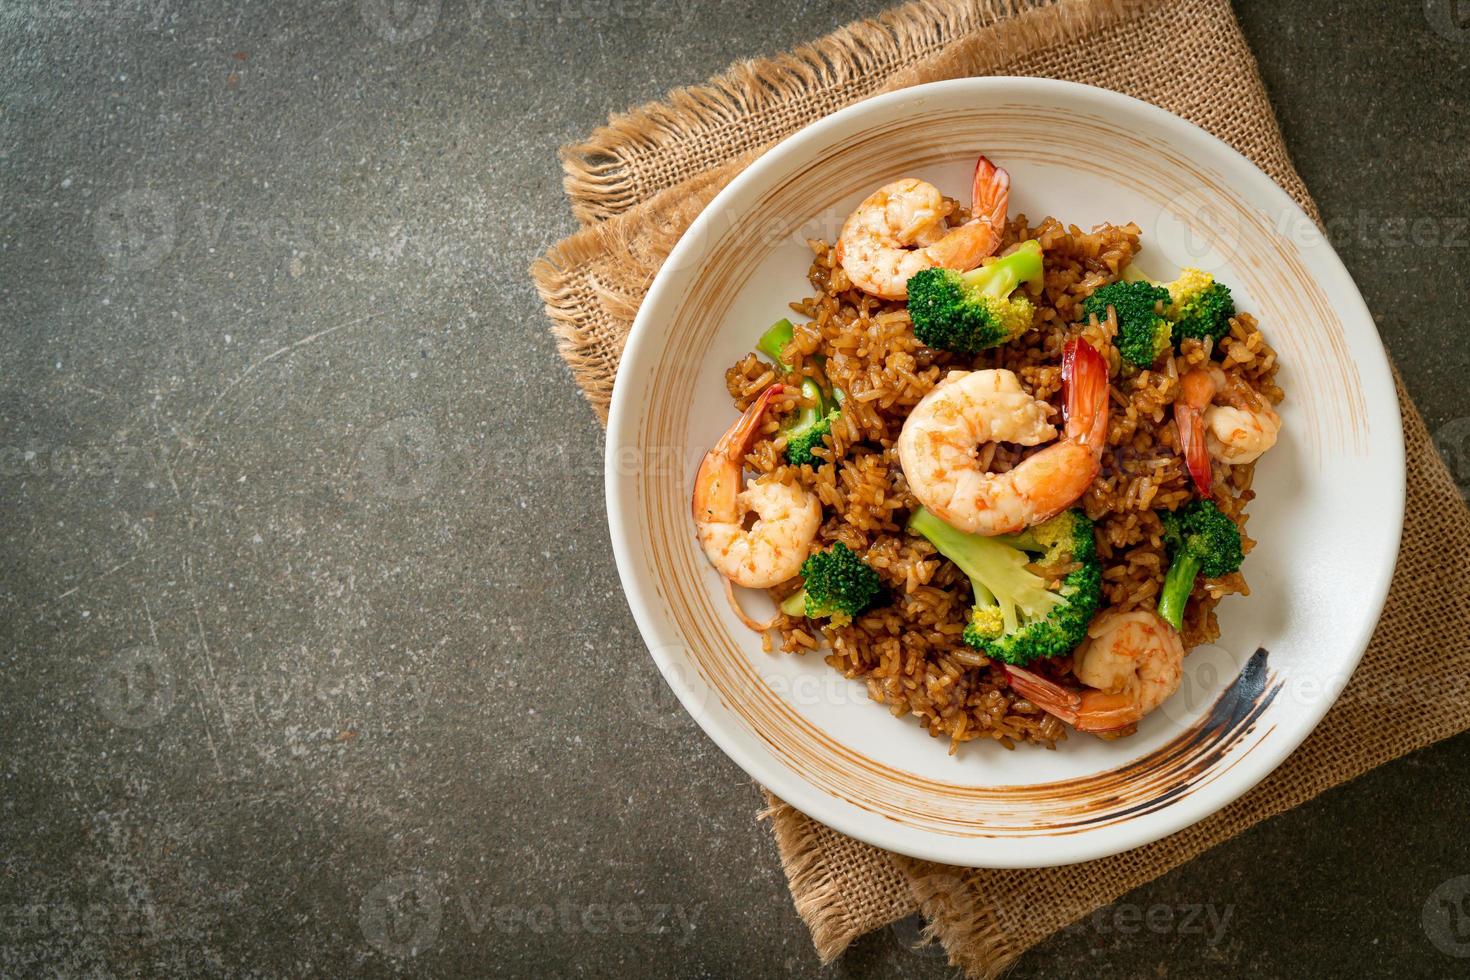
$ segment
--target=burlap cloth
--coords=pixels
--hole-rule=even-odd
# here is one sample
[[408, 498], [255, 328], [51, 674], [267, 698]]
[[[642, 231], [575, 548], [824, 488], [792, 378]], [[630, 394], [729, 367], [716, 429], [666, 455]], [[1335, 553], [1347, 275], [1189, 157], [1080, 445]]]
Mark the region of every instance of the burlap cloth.
[[[583, 229], [551, 249], [531, 270], [564, 354], [593, 409], [605, 421], [621, 347], [642, 297], [664, 257], [688, 224], [726, 182], [774, 142], [840, 107], [883, 91], [946, 78], [991, 74], [1046, 76], [1105, 87], [1161, 105], [1231, 143], [1274, 178], [1315, 218], [1317, 211], [1289, 158], [1254, 62], [1226, 0], [1062, 0], [1056, 3], [992, 0], [922, 0], [843, 29], [785, 56], [736, 65], [718, 78], [611, 120], [585, 143], [565, 149], [566, 189]], [[992, 976], [1047, 935], [1255, 824], [1399, 756], [1470, 727], [1470, 706], [1445, 679], [1470, 676], [1470, 596], [1462, 582], [1470, 563], [1470, 514], [1400, 383], [1407, 457], [1407, 510], [1400, 561], [1384, 614], [1365, 658], [1341, 698], [1304, 745], [1254, 791], [1192, 828], [1116, 857], [1055, 869], [1012, 871], [967, 870], [915, 862], [848, 839], [772, 798], [768, 813], [794, 899], [824, 962], [836, 957], [854, 938], [920, 910], [955, 964], [977, 977]], [[1391, 738], [1381, 731], [1384, 694], [1394, 702]], [[1124, 35], [1168, 39], [1168, 45], [1139, 45]]]

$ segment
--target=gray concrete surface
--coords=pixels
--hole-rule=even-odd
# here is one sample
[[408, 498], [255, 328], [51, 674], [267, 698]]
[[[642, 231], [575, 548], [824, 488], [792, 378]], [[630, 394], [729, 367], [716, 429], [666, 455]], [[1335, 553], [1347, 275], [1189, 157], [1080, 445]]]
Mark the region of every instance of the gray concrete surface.
[[[753, 787], [671, 703], [640, 644], [613, 571], [600, 496], [600, 432], [558, 360], [524, 268], [544, 246], [571, 229], [553, 151], [618, 110], [714, 72], [733, 59], [783, 49], [882, 3], [724, 4], [709, 0], [427, 0], [394, 14], [387, 0], [301, 4], [156, 0], [12, 0], [0, 7], [0, 975], [818, 975], [820, 967], [789, 901]], [[1470, 741], [1462, 736], [1386, 768], [1254, 830], [1040, 946], [1014, 975], [1455, 974], [1470, 965], [1470, 843], [1463, 833]], [[1446, 454], [1470, 486], [1466, 345], [1470, 34], [1447, 2], [1405, 3], [1391, 16], [1364, 0], [1333, 8], [1251, 1], [1239, 7], [1299, 164]], [[907, 924], [867, 938], [826, 975], [940, 977], [951, 973]]]

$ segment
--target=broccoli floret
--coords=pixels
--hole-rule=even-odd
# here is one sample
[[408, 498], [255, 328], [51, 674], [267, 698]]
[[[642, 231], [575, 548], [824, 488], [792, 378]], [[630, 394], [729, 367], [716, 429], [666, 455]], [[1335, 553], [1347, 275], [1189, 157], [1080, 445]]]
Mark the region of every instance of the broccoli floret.
[[882, 590], [878, 574], [842, 542], [836, 542], [829, 551], [811, 554], [802, 565], [803, 588], [782, 602], [780, 608], [784, 614], [812, 618], [832, 618], [845, 621], [856, 617], [870, 607]]
[[[840, 406], [845, 397], [843, 391], [834, 388], [830, 399], [825, 392], [826, 379], [822, 369], [826, 359], [820, 355], [814, 355], [809, 359], [815, 366], [816, 377], [803, 378], [801, 385], [803, 397], [816, 404], [805, 408], [783, 425], [781, 430], [787, 441], [786, 457], [792, 465], [819, 465], [822, 461], [812, 453], [813, 448], [822, 444], [840, 413]], [[790, 320], [783, 318], [771, 326], [758, 340], [756, 349], [771, 358], [783, 373], [789, 373], [792, 367], [781, 358], [794, 337], [794, 327]]]
[[1170, 298], [1168, 314], [1174, 325], [1174, 339], [1176, 343], [1186, 338], [1209, 339], [1217, 342], [1229, 332], [1229, 321], [1236, 311], [1229, 287], [1216, 281], [1212, 275], [1195, 268], [1184, 268], [1178, 278], [1167, 285]]
[[833, 424], [840, 415], [840, 410], [828, 400], [819, 383], [811, 377], [803, 378], [801, 387], [804, 398], [813, 401], [814, 405], [803, 408], [784, 425], [781, 430], [787, 441], [786, 454], [788, 461], [793, 465], [818, 465], [823, 461], [812, 453], [813, 448], [822, 445]]
[[1170, 298], [1169, 290], [1146, 281], [1134, 280], [1121, 280], [1096, 289], [1083, 303], [1084, 316], [1095, 316], [1101, 321], [1106, 319], [1109, 306], [1114, 310], [1118, 326], [1117, 349], [1124, 360], [1140, 368], [1150, 367], [1172, 345], [1172, 326], [1160, 311], [1160, 304], [1167, 306]]
[[1158, 605], [1158, 614], [1177, 629], [1181, 628], [1183, 612], [1198, 575], [1215, 578], [1233, 573], [1239, 569], [1243, 556], [1239, 528], [1209, 500], [1192, 501], [1175, 512], [1160, 512], [1159, 516], [1164, 526], [1165, 543], [1171, 558], [1171, 564], [1164, 581]]
[[1011, 295], [1023, 283], [1038, 287], [1043, 280], [1044, 266], [1039, 241], [1025, 241], [1009, 254], [965, 273], [937, 268], [922, 270], [907, 281], [908, 309], [916, 337], [926, 346], [969, 355], [1004, 343], [1030, 330], [1034, 306], [1023, 294]]
[[[908, 526], [912, 532], [922, 535], [970, 578], [975, 603], [963, 634], [964, 641], [992, 658], [1020, 666], [1040, 657], [1053, 657], [1072, 651], [1085, 637], [1088, 624], [1101, 602], [1101, 567], [1096, 555], [1092, 523], [1079, 509], [1065, 512], [1018, 535], [999, 537], [975, 536], [952, 527], [922, 507], [912, 514]], [[1034, 564], [1047, 569], [1070, 568], [1055, 586], [1027, 567]]]
[[756, 349], [770, 358], [782, 372], [789, 372], [791, 369], [789, 364], [782, 359], [785, 348], [792, 342], [794, 334], [794, 326], [789, 319], [783, 318], [772, 325], [759, 339], [756, 345]]

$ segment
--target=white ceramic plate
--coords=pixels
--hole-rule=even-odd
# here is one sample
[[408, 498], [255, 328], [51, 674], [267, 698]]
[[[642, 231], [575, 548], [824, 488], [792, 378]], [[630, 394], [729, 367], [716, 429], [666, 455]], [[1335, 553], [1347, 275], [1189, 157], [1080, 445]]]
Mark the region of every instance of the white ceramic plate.
[[[1395, 393], [1382, 345], [1354, 283], [1313, 224], [1274, 182], [1224, 143], [1161, 109], [1108, 91], [1051, 80], [992, 78], [948, 81], [878, 97], [825, 118], [780, 144], [732, 182], [686, 232], [649, 290], [621, 360], [608, 433], [606, 487], [611, 533], [620, 574], [641, 633], [670, 686], [707, 734], [748, 773], [794, 807], [848, 835], [903, 854], [964, 866], [1019, 867], [1057, 865], [1108, 855], [1156, 840], [1209, 815], [1257, 784], [1308, 735], [1345, 685], [1373, 631], [1395, 564], [1403, 511], [1403, 446]], [[1160, 277], [1185, 264], [1207, 268], [1232, 287], [1240, 308], [1256, 315], [1282, 360], [1284, 436], [1258, 466], [1250, 531], [1259, 543], [1243, 567], [1254, 593], [1221, 603], [1221, 644], [1192, 651], [1181, 691], [1128, 738], [1111, 743], [1075, 734], [1054, 751], [971, 742], [952, 757], [911, 718], [896, 718], [815, 656], [770, 655], [732, 615], [692, 532], [689, 503], [697, 459], [735, 419], [722, 374], [796, 298], [809, 294], [807, 237], [834, 238], [844, 216], [873, 189], [900, 176], [920, 176], [961, 197], [981, 151], [1012, 174], [1011, 211], [1078, 224], [1136, 221], [1145, 233], [1140, 266]], [[762, 594], [744, 598], [757, 617], [770, 607]]]

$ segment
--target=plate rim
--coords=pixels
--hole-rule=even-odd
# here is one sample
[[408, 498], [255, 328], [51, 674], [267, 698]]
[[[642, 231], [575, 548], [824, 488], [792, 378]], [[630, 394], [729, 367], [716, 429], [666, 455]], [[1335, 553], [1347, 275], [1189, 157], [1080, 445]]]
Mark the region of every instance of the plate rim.
[[[637, 419], [629, 378], [645, 347], [659, 335], [650, 323], [675, 270], [688, 265], [690, 255], [708, 243], [707, 226], [747, 187], [780, 168], [790, 153], [857, 117], [894, 104], [909, 103], [935, 93], [968, 90], [989, 96], [1032, 92], [1039, 96], [1059, 93], [1142, 116], [1166, 129], [1182, 130], [1237, 167], [1244, 176], [1231, 175], [1230, 184], [1252, 199], [1273, 201], [1281, 212], [1317, 225], [1285, 190], [1238, 150], [1202, 128], [1156, 105], [1107, 89], [1069, 81], [1021, 76], [986, 76], [944, 80], [885, 93], [847, 106], [811, 123], [775, 144], [715, 195], [685, 231], [651, 282], [627, 337], [614, 382], [606, 434], [604, 462], [605, 509], [620, 583], [644, 644], [681, 705], [701, 729], [748, 776], [802, 813], [854, 839], [911, 857], [965, 867], [1016, 868], [1059, 866], [1118, 854], [1154, 842], [1204, 820], [1254, 789], [1312, 734], [1342, 691], [1300, 707], [1308, 723], [1277, 738], [1263, 738], [1253, 751], [1248, 775], [1239, 781], [1218, 780], [1175, 805], [1155, 812], [1147, 822], [1125, 821], [1098, 832], [1047, 838], [1056, 842], [1058, 855], [1048, 860], [1004, 859], [997, 861], [971, 851], [988, 849], [975, 838], [952, 838], [920, 830], [900, 839], [885, 838], [852, 815], [854, 805], [812, 784], [778, 760], [773, 763], [741, 744], [742, 731], [708, 721], [701, 711], [704, 699], [672, 655], [659, 643], [653, 606], [634, 572], [617, 455], [637, 442], [622, 437]], [[1364, 617], [1343, 661], [1349, 679], [1360, 663], [1386, 603], [1401, 544], [1406, 492], [1406, 465], [1401, 414], [1388, 354], [1359, 288], [1324, 233], [1313, 248], [1352, 289], [1332, 295], [1342, 325], [1355, 318], [1370, 328], [1365, 335], [1376, 344], [1375, 357], [1356, 360], [1367, 402], [1369, 388], [1386, 388], [1392, 424], [1379, 436], [1393, 469], [1387, 484], [1393, 498], [1393, 560], [1373, 569]]]

